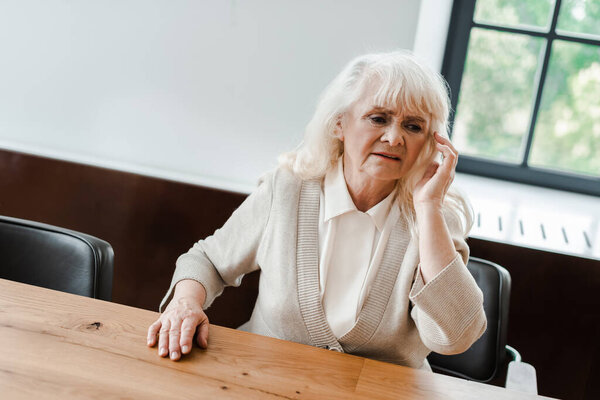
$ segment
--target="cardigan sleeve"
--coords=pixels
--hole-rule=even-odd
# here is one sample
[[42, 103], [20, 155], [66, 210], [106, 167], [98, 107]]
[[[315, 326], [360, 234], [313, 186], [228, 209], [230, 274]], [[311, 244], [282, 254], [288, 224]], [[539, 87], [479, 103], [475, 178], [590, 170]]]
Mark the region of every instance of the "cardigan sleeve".
[[272, 204], [274, 173], [268, 173], [259, 183], [257, 188], [233, 213], [222, 228], [216, 230], [214, 234], [194, 244], [190, 250], [177, 259], [175, 271], [169, 288], [159, 307], [161, 313], [172, 298], [175, 285], [180, 281], [186, 279], [192, 279], [202, 284], [206, 291], [206, 298], [203, 308], [207, 309], [212, 303], [223, 291], [226, 286], [239, 286], [244, 275], [258, 269], [257, 255], [260, 243], [268, 221]]
[[430, 350], [442, 354], [455, 354], [464, 352], [482, 335], [486, 328], [487, 322], [483, 307], [483, 294], [466, 266], [469, 255], [469, 250], [462, 233], [460, 222], [456, 218], [446, 214], [446, 221], [458, 254], [448, 265], [426, 284], [422, 277], [419, 265], [409, 297], [414, 306], [411, 312], [411, 316], [416, 324], [422, 341]]

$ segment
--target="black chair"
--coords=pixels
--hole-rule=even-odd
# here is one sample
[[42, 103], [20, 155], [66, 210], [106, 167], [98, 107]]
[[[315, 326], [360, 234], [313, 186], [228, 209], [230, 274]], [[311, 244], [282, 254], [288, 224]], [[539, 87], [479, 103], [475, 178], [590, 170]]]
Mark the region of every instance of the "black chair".
[[10, 217], [0, 216], [0, 278], [11, 280], [89, 297], [110, 301], [112, 290], [113, 266], [113, 250], [110, 244], [93, 236], [54, 226]]
[[428, 356], [428, 360], [434, 371], [440, 371], [455, 376], [484, 383], [492, 380], [499, 373], [505, 362], [508, 353], [513, 357], [508, 369], [506, 387], [517, 390], [537, 393], [537, 387], [535, 370], [531, 365], [521, 362], [521, 357], [515, 349], [507, 345], [507, 335], [511, 282], [511, 277], [506, 269], [494, 263], [478, 258], [470, 257], [467, 267], [484, 294], [484, 309], [487, 319], [487, 328], [483, 335], [464, 353], [449, 356], [432, 353]]

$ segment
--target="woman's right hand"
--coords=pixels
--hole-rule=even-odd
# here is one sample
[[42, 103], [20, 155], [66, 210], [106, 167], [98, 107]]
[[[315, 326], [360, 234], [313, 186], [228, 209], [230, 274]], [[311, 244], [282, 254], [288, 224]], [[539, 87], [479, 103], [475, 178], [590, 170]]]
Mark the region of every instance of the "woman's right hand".
[[202, 308], [206, 297], [206, 291], [201, 284], [193, 280], [182, 280], [175, 286], [173, 298], [165, 310], [153, 324], [148, 329], [147, 343], [150, 348], [156, 345], [158, 336], [158, 354], [162, 357], [170, 355], [171, 360], [179, 360], [182, 354], [191, 352], [194, 335], [197, 331], [197, 342], [200, 347], [207, 348], [209, 321]]

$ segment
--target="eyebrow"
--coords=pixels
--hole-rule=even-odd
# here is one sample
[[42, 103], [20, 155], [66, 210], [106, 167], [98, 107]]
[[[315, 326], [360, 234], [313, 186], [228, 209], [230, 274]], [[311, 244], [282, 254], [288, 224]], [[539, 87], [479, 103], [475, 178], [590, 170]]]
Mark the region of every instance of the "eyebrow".
[[[371, 110], [379, 112], [387, 113], [388, 114], [397, 115], [397, 112], [386, 107], [382, 106], [374, 106], [370, 108], [372, 109]], [[423, 117], [416, 115], [408, 115], [404, 117], [409, 120], [417, 121], [419, 122], [426, 123], [426, 121]]]
[[412, 120], [424, 123], [426, 123], [426, 120], [423, 118], [419, 116], [407, 116], [406, 119]]

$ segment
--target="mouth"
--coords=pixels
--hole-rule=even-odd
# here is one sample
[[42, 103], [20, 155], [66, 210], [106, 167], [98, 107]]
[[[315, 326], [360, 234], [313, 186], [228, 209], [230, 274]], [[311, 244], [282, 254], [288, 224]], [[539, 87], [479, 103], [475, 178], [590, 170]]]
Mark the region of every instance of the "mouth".
[[393, 154], [387, 153], [371, 153], [374, 155], [380, 158], [387, 159], [393, 161], [398, 161], [402, 160], [397, 156]]

